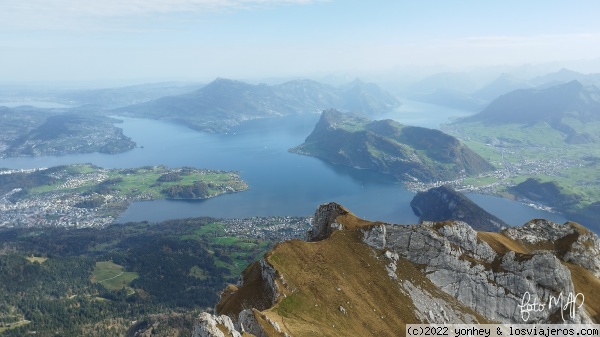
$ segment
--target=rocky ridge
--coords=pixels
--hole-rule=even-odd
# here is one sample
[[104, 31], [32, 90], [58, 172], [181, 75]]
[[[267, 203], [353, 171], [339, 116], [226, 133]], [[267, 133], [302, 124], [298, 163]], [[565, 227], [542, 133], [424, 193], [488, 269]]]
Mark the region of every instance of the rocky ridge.
[[[600, 289], [600, 241], [596, 235], [579, 225], [569, 222], [562, 225], [539, 219], [497, 233], [476, 231], [462, 221], [430, 222], [407, 226], [368, 221], [358, 218], [342, 206], [331, 202], [318, 208], [306, 241], [295, 240], [279, 244], [259, 262], [249, 266], [237, 286], [231, 286], [224, 292], [216, 310], [217, 314], [229, 316], [231, 323], [224, 316], [200, 315], [194, 336], [222, 336], [199, 327], [214, 326], [226, 336], [264, 336], [300, 336], [319, 335], [342, 336], [391, 336], [404, 335], [405, 323], [483, 323], [494, 322], [517, 323], [590, 323], [600, 321], [600, 302], [591, 296]], [[560, 307], [567, 302], [569, 294], [577, 299], [572, 311], [561, 311]], [[542, 310], [520, 310], [533, 302], [545, 305]]]

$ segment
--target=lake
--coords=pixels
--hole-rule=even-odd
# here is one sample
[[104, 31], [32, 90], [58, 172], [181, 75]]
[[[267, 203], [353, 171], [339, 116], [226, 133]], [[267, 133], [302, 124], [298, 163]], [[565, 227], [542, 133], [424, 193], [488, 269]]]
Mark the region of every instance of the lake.
[[[239, 171], [241, 176], [250, 186], [250, 190], [199, 201], [174, 201], [166, 200], [135, 202], [121, 215], [117, 222], [142, 221], [158, 221], [175, 218], [206, 216], [231, 218], [236, 217], [267, 216], [303, 216], [312, 215], [319, 204], [334, 201], [346, 207], [360, 217], [394, 223], [417, 223], [417, 217], [413, 214], [409, 204], [414, 194], [390, 177], [367, 170], [361, 170], [330, 164], [316, 158], [289, 153], [287, 149], [301, 144], [310, 133], [319, 118], [319, 113], [250, 121], [226, 134], [210, 134], [198, 132], [181, 125], [167, 122], [132, 118], [122, 118], [124, 133], [142, 146], [126, 153], [111, 155], [97, 153], [51, 157], [17, 158], [0, 160], [0, 167], [15, 168], [49, 167], [63, 164], [89, 163], [108, 168], [121, 168], [151, 165], [166, 165], [170, 167], [191, 166], [201, 168]], [[376, 119], [391, 118], [405, 124], [436, 128], [453, 116], [465, 116], [471, 113], [437, 106], [404, 100], [401, 108], [391, 113], [375, 116]], [[560, 215], [534, 209], [511, 200], [479, 195], [468, 195], [471, 199], [511, 225], [520, 225], [533, 218], [545, 218], [561, 223], [567, 220]]]

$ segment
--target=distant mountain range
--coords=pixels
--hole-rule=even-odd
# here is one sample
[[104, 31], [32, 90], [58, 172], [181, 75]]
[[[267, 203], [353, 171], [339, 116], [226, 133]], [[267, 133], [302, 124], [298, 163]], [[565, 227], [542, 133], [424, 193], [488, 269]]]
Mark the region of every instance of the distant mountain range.
[[578, 81], [585, 86], [595, 86], [600, 87], [600, 74], [584, 74], [563, 68], [559, 71], [528, 79], [521, 78], [505, 73], [488, 83], [476, 89], [477, 83], [466, 74], [460, 73], [446, 73], [435, 75], [414, 84], [409, 90], [409, 98], [415, 100], [438, 105], [472, 111], [481, 111], [487, 104], [504, 95], [519, 89], [544, 89], [574, 81]]
[[335, 110], [325, 110], [312, 133], [306, 138], [305, 143], [289, 151], [317, 157], [332, 163], [373, 170], [392, 175], [402, 180], [411, 180], [416, 179], [422, 181], [451, 180], [459, 177], [463, 174], [472, 175], [492, 170], [494, 167], [455, 138], [437, 130], [403, 125], [392, 120], [383, 120], [375, 121], [349, 114], [345, 114]]
[[455, 90], [445, 89], [437, 89], [433, 92], [425, 94], [418, 94], [408, 97], [412, 100], [434, 104], [451, 108], [469, 111], [478, 112], [485, 107], [488, 101]]
[[153, 100], [169, 95], [179, 95], [200, 89], [205, 84], [191, 83], [163, 82], [154, 83], [112, 88], [81, 90], [72, 90], [60, 92], [54, 95], [54, 100], [69, 105], [91, 105], [105, 108], [112, 109]]
[[212, 132], [221, 132], [245, 120], [315, 112], [330, 108], [361, 113], [368, 115], [387, 112], [401, 104], [397, 99], [374, 84], [367, 83], [357, 80], [343, 86], [335, 87], [310, 80], [296, 80], [277, 85], [253, 84], [226, 79], [217, 79], [205, 87], [187, 94], [164, 97], [152, 101], [120, 108], [114, 112], [119, 114], [139, 117], [171, 120], [184, 123], [194, 129]]
[[497, 79], [478, 90], [472, 93], [471, 96], [490, 102], [504, 94], [508, 93], [515, 90], [532, 88], [535, 86], [527, 81], [519, 79], [514, 76], [507, 74], [502, 74]]
[[585, 86], [576, 80], [566, 83], [542, 89], [520, 89], [501, 96], [488, 105], [484, 110], [473, 116], [464, 119], [463, 122], [480, 121], [487, 125], [514, 124], [533, 125], [537, 123], [546, 123], [555, 129], [567, 135], [566, 141], [570, 143], [587, 143], [600, 140], [599, 136], [583, 132], [570, 126], [569, 119], [584, 123], [595, 121], [600, 121], [600, 89], [595, 86]]
[[[498, 233], [476, 231], [466, 223], [457, 221], [427, 222], [417, 225], [397, 225], [360, 219], [338, 203], [327, 203], [317, 209], [305, 241], [295, 240], [283, 242], [245, 269], [236, 285], [229, 285], [223, 292], [213, 314], [203, 313], [198, 317], [192, 337], [239, 336], [285, 337], [294, 336], [405, 336], [406, 324], [483, 324], [496, 323], [519, 324], [554, 324], [597, 323], [600, 319], [600, 302], [593, 297], [600, 288], [600, 239], [586, 228], [571, 222], [562, 225], [540, 219], [533, 220], [522, 226], [505, 229]], [[519, 310], [525, 303], [538, 305], [537, 310]], [[576, 297], [570, 306], [556, 305], [561, 300], [567, 304], [567, 296]]]

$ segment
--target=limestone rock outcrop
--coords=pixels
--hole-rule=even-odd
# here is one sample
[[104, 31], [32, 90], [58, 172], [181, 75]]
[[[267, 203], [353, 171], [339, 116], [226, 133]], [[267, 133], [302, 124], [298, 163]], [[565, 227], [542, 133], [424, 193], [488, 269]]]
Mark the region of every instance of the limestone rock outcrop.
[[[451, 222], [445, 223], [425, 222], [419, 225], [401, 226], [387, 224], [385, 249], [394, 252], [414, 263], [422, 266], [421, 270], [439, 288], [493, 321], [516, 323], [530, 322], [551, 323], [560, 315], [559, 305], [550, 306], [546, 310], [525, 314], [520, 309], [527, 301], [527, 297], [540, 303], [550, 303], [551, 299], [558, 299], [576, 293], [569, 268], [562, 264], [557, 255], [566, 257], [565, 261], [581, 265], [593, 272], [599, 255], [596, 246], [585, 245], [577, 242], [597, 242], [597, 236], [589, 232], [580, 240], [576, 240], [567, 252], [540, 250], [524, 252], [506, 251], [496, 251], [468, 225], [462, 222]], [[560, 225], [544, 220], [536, 220], [521, 227], [515, 227], [505, 231], [507, 237], [532, 243], [559, 241], [575, 231], [569, 224]], [[577, 323], [591, 322], [591, 317], [580, 309], [573, 317], [564, 317], [566, 322]], [[376, 249], [381, 249], [381, 245], [372, 245]], [[502, 234], [488, 233], [489, 236]], [[364, 236], [374, 235], [368, 232]]]
[[216, 307], [217, 315], [200, 315], [193, 337], [249, 335], [267, 337], [318, 335], [345, 336], [351, 334], [359, 336], [366, 335], [396, 336], [402, 334], [404, 323], [486, 323], [497, 322], [521, 324], [526, 323], [597, 323], [600, 319], [600, 302], [593, 300], [586, 301], [585, 295], [592, 297], [600, 290], [600, 239], [593, 233], [578, 224], [569, 222], [562, 225], [538, 218], [522, 226], [505, 229], [499, 232], [479, 232], [463, 221], [428, 222], [412, 225], [396, 225], [359, 219], [345, 208], [335, 203], [320, 205], [316, 212], [306, 242], [298, 240], [280, 243], [262, 259], [246, 268], [237, 286], [231, 286], [223, 293], [221, 301]]
[[200, 314], [194, 327], [192, 337], [241, 337], [241, 335], [235, 328], [231, 320], [228, 316], [223, 315], [219, 316], [212, 315], [206, 312]]
[[307, 232], [306, 237], [306, 241], [318, 241], [330, 236], [333, 231], [343, 229], [343, 225], [336, 222], [337, 217], [348, 213], [348, 210], [336, 203], [329, 203], [320, 206], [316, 211], [313, 219], [311, 228]]

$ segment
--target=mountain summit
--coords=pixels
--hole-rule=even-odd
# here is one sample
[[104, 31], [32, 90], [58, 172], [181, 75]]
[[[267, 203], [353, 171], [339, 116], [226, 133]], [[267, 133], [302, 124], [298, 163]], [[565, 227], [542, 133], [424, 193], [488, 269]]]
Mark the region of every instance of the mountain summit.
[[[306, 241], [296, 240], [280, 243], [260, 260], [246, 268], [237, 285], [231, 285], [224, 291], [216, 308], [216, 316], [206, 313], [199, 316], [193, 336], [388, 336], [404, 336], [406, 323], [562, 323], [591, 323], [600, 321], [600, 302], [594, 296], [600, 289], [600, 238], [581, 226], [572, 222], [561, 225], [544, 220], [533, 220], [523, 226], [510, 228], [497, 233], [475, 231], [468, 224], [459, 221], [431, 222], [407, 226], [368, 221], [358, 218], [345, 208], [333, 202], [318, 207]], [[519, 309], [525, 298], [542, 304], [569, 295], [581, 294], [573, 311], [561, 311], [561, 306], [549, 304], [538, 311], [531, 311], [526, 315]]]

